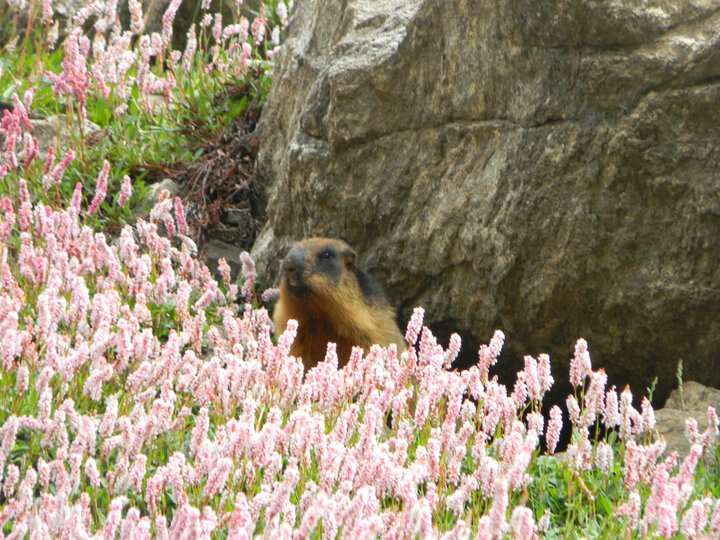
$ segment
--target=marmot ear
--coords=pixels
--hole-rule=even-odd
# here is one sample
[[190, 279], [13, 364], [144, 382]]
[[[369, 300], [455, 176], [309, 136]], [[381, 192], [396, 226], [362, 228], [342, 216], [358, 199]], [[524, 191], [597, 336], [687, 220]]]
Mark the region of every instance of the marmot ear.
[[348, 266], [354, 266], [357, 256], [356, 252], [351, 248], [347, 247], [343, 252], [342, 254], [345, 261]]

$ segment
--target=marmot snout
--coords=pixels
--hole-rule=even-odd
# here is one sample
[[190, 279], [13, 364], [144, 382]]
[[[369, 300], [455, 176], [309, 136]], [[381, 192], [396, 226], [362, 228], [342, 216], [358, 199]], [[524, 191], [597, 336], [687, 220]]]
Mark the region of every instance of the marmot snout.
[[387, 301], [380, 285], [370, 276], [356, 265], [356, 252], [344, 241], [330, 238], [310, 238], [294, 244], [281, 264], [280, 296], [275, 308], [274, 321], [277, 333], [284, 332], [288, 319], [295, 319], [299, 322], [298, 334], [291, 351], [294, 356], [301, 357], [306, 369], [310, 369], [325, 357], [328, 342], [336, 343], [340, 367], [347, 362], [353, 346], [359, 346], [367, 351], [372, 344], [384, 346], [395, 343], [399, 350], [404, 350], [404, 340], [396, 324], [394, 310]]

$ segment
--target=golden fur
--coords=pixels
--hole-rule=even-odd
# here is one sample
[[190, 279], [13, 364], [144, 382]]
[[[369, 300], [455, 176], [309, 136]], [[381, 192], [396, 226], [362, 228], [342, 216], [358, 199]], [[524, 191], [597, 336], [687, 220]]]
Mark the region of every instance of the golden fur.
[[[395, 321], [394, 311], [381, 294], [371, 299], [365, 296], [354, 271], [355, 253], [344, 241], [327, 238], [309, 238], [293, 246], [303, 250], [304, 260], [302, 271], [302, 283], [310, 291], [303, 295], [295, 294], [284, 271], [281, 278], [279, 298], [274, 311], [273, 321], [278, 335], [284, 331], [290, 318], [298, 321], [298, 334], [291, 350], [292, 356], [301, 357], [306, 371], [325, 358], [328, 341], [336, 344], [340, 367], [347, 363], [353, 346], [360, 346], [367, 352], [372, 344], [384, 346], [395, 343], [400, 351], [404, 350], [404, 340]], [[338, 276], [332, 277], [314, 268], [314, 262], [319, 253], [329, 248], [335, 250], [339, 255], [338, 265], [342, 268]]]

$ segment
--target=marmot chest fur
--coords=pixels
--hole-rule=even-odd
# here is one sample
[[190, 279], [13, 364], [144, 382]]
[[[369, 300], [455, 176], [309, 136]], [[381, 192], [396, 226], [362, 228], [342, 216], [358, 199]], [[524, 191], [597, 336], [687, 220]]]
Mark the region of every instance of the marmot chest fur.
[[298, 320], [298, 334], [291, 350], [292, 356], [301, 357], [306, 371], [324, 359], [329, 341], [336, 344], [340, 367], [347, 363], [353, 346], [360, 346], [367, 352], [373, 343], [384, 347], [394, 342], [400, 351], [404, 350], [404, 340], [395, 321], [395, 312], [386, 299], [382, 289], [376, 281], [356, 265], [356, 253], [347, 243], [341, 240], [327, 238], [310, 238], [294, 244], [281, 265], [280, 293], [273, 317], [277, 334], [284, 332], [289, 319]]

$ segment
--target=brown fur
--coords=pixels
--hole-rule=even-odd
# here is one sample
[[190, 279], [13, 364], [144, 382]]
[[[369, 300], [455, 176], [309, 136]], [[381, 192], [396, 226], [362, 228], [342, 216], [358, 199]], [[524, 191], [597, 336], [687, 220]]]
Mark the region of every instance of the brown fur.
[[[340, 367], [347, 363], [353, 346], [360, 346], [367, 352], [372, 344], [384, 346], [395, 343], [400, 351], [404, 350], [404, 340], [395, 321], [394, 310], [380, 293], [372, 298], [366, 297], [353, 270], [355, 262], [355, 252], [346, 243], [340, 240], [325, 238], [309, 238], [292, 247], [302, 249], [304, 254], [302, 281], [309, 291], [304, 295], [295, 293], [289, 283], [287, 273], [283, 270], [280, 285], [280, 294], [273, 317], [277, 334], [284, 332], [289, 319], [298, 320], [298, 334], [291, 350], [292, 356], [301, 357], [307, 371], [325, 358], [328, 341], [336, 344]], [[331, 247], [339, 256], [337, 263], [341, 268], [339, 275], [335, 277], [318, 270], [314, 262], [320, 253]]]

